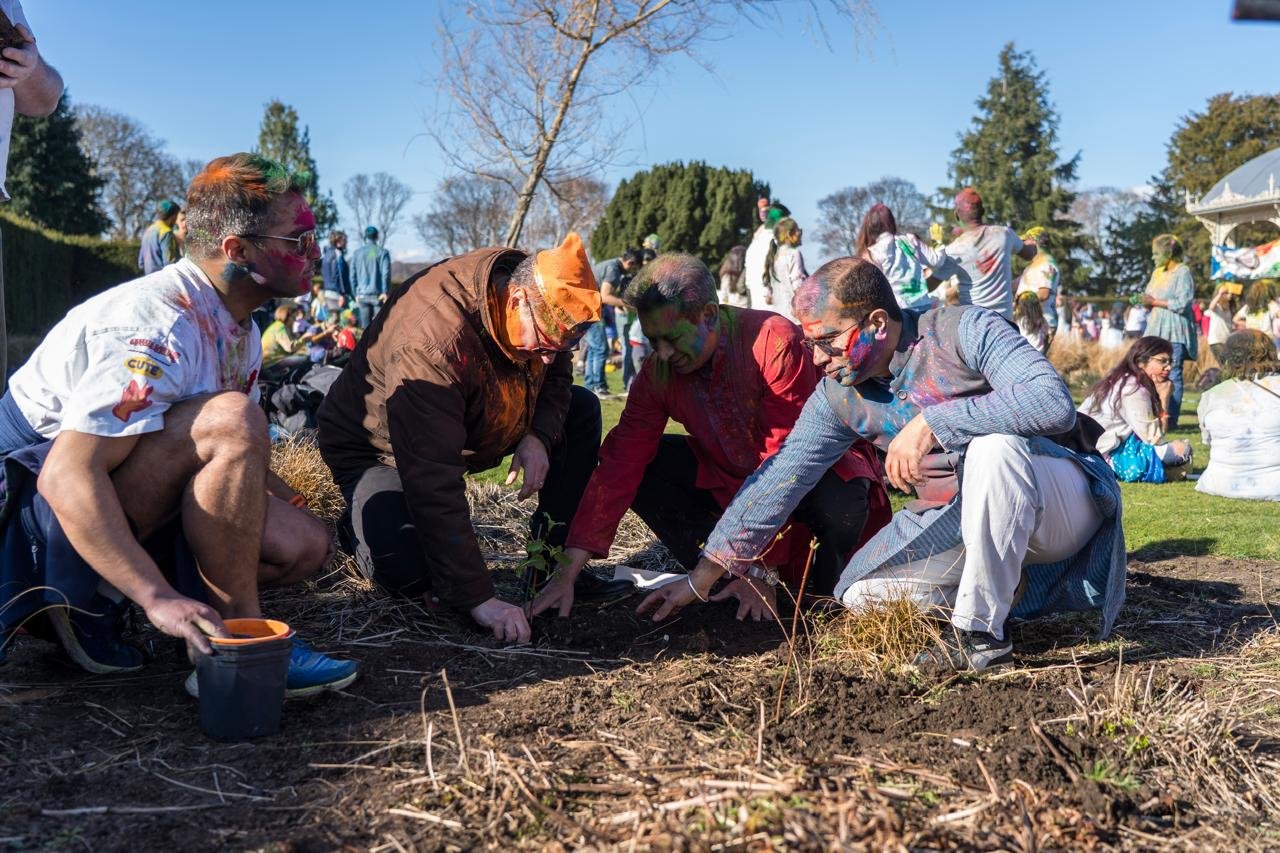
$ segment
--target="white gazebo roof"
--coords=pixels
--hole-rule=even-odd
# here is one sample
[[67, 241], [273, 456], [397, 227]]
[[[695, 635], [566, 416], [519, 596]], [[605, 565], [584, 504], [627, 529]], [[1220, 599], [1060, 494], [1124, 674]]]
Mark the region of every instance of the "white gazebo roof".
[[1234, 226], [1248, 222], [1267, 221], [1280, 225], [1280, 147], [1250, 160], [1221, 179], [1205, 195], [1193, 200], [1188, 192], [1185, 209], [1209, 229], [1215, 244], [1225, 243]]

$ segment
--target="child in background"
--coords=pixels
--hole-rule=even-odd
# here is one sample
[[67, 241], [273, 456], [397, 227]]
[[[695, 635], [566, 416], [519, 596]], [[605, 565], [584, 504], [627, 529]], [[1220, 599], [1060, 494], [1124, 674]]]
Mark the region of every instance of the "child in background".
[[1027, 290], [1019, 294], [1014, 306], [1014, 317], [1022, 336], [1035, 348], [1043, 354], [1047, 352], [1050, 340], [1049, 330], [1037, 292], [1032, 290]]
[[309, 305], [307, 309], [307, 315], [313, 324], [324, 325], [330, 318], [332, 312], [328, 308], [327, 301], [324, 297], [321, 282], [312, 283]]
[[1099, 340], [1101, 348], [1110, 349], [1119, 349], [1125, 347], [1124, 340], [1125, 308], [1123, 301], [1114, 302], [1108, 315], [1103, 318]]
[[645, 359], [651, 351], [651, 345], [641, 328], [641, 324], [637, 321], [630, 326], [629, 338], [631, 347], [630, 352], [635, 371], [639, 373]]
[[336, 348], [341, 351], [349, 353], [354, 350], [361, 334], [356, 313], [350, 310], [343, 310], [341, 314], [341, 326], [337, 333]]

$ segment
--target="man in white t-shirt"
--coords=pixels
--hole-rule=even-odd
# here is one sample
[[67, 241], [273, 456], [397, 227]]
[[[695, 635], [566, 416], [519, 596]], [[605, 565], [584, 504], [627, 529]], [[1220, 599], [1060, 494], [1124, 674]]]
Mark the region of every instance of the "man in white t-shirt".
[[[0, 201], [9, 201], [9, 196], [5, 188], [12, 125], [15, 112], [32, 117], [43, 117], [51, 114], [56, 108], [63, 90], [63, 82], [58, 72], [45, 62], [41, 55], [24, 14], [20, 0], [0, 0], [0, 8], [27, 41], [26, 47], [9, 47], [0, 52]], [[4, 387], [7, 376], [7, 329], [4, 308], [4, 280], [0, 272], [0, 390]]]
[[1036, 244], [1032, 241], [1024, 242], [1011, 227], [981, 224], [985, 214], [981, 197], [975, 189], [966, 186], [955, 198], [955, 214], [961, 225], [961, 231], [944, 249], [945, 253], [959, 264], [959, 304], [971, 304], [992, 309], [1011, 321], [1014, 295], [1010, 258], [1015, 254], [1029, 261], [1036, 255]]
[[[186, 641], [190, 654], [210, 652], [209, 635], [226, 636], [225, 618], [260, 618], [258, 586], [296, 583], [322, 567], [334, 552], [326, 527], [306, 510], [306, 501], [269, 471], [270, 448], [256, 383], [262, 346], [250, 312], [271, 298], [295, 297], [307, 291], [318, 260], [314, 217], [302, 194], [304, 184], [279, 164], [256, 155], [239, 154], [213, 160], [192, 180], [188, 197], [187, 257], [168, 267], [100, 294], [68, 312], [15, 375], [0, 403], [0, 453], [4, 474], [0, 512], [0, 587], [6, 590], [0, 633], [5, 640], [28, 619], [42, 614], [37, 630], [58, 641], [77, 664], [95, 673], [126, 671], [142, 666], [142, 653], [121, 640], [123, 616], [133, 601], [158, 630]], [[341, 687], [355, 679], [357, 665], [312, 652], [295, 637], [286, 689], [295, 696]]]

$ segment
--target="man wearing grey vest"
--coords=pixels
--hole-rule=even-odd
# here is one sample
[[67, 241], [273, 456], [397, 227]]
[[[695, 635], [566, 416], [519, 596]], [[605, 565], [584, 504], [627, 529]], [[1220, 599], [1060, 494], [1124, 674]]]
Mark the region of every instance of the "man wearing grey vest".
[[1058, 611], [1101, 609], [1101, 635], [1109, 633], [1123, 600], [1126, 566], [1118, 487], [1113, 473], [1094, 447], [1096, 423], [1076, 414], [1070, 393], [1052, 366], [995, 312], [972, 305], [900, 310], [885, 276], [869, 261], [844, 257], [826, 264], [799, 287], [792, 305], [824, 377], [808, 401], [785, 445], [745, 483], [708, 539], [690, 583], [662, 587], [640, 605], [662, 619], [709, 591], [722, 574], [750, 571], [750, 561], [834, 458], [861, 435], [885, 451], [887, 480], [898, 489], [918, 495], [848, 561], [834, 596], [852, 610], [897, 596], [946, 613], [952, 626], [941, 648], [924, 654], [922, 662], [978, 671], [1010, 660], [1013, 654], [1005, 623], [1008, 617], [1030, 618]]

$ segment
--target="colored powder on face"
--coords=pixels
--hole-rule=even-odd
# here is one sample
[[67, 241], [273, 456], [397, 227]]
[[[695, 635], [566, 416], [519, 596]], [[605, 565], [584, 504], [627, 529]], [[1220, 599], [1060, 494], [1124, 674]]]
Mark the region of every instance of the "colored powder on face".
[[642, 330], [655, 346], [660, 341], [665, 341], [675, 352], [674, 358], [682, 363], [686, 361], [698, 361], [705, 353], [710, 336], [710, 329], [703, 323], [695, 324], [682, 315], [675, 305], [664, 305], [643, 313], [640, 318]]
[[845, 358], [847, 363], [835, 376], [843, 385], [857, 385], [866, 379], [869, 371], [882, 353], [887, 342], [886, 338], [877, 335], [877, 330], [873, 327], [863, 328], [858, 336], [850, 341]]
[[300, 198], [296, 210], [296, 214], [294, 220], [295, 229], [308, 230], [313, 230], [316, 226], [316, 222], [314, 214], [304, 200]]
[[247, 266], [228, 261], [224, 267], [220, 277], [223, 283], [229, 285], [238, 280], [250, 276], [251, 270]]

